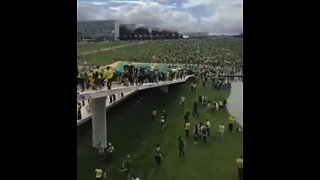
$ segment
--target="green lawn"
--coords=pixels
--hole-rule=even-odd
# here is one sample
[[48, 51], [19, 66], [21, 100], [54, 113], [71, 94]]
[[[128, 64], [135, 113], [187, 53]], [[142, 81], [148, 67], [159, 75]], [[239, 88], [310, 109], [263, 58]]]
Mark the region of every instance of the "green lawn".
[[130, 42], [124, 41], [118, 41], [116, 42], [95, 42], [79, 44], [77, 45], [78, 49], [79, 52], [82, 53], [95, 50], [98, 50], [102, 48], [106, 48], [114, 46], [123, 45], [123, 44], [127, 44]]
[[163, 42], [147, 42], [149, 43], [130, 46], [128, 46], [124, 48], [115, 49], [113, 50], [100, 52], [92, 54], [85, 55], [80, 58], [80, 62], [84, 62], [85, 60], [89, 64], [104, 65], [113, 63], [114, 58], [115, 59], [120, 60], [131, 60], [131, 57], [139, 57], [138, 62], [148, 62], [147, 58], [152, 58], [154, 52], [163, 46]]
[[[190, 92], [190, 81], [180, 85], [170, 86], [168, 94], [161, 92], [157, 89], [148, 90], [135, 96], [111, 110], [108, 110], [107, 116], [108, 124], [108, 140], [114, 144], [115, 150], [114, 163], [108, 164], [97, 157], [97, 151], [91, 147], [91, 135], [89, 132], [78, 145], [77, 153], [78, 161], [78, 180], [94, 180], [94, 168], [101, 167], [108, 170], [108, 179], [119, 180], [126, 179], [125, 174], [119, 172], [123, 158], [126, 154], [130, 154], [132, 157], [136, 174], [142, 180], [193, 180], [197, 179], [206, 180], [233, 180], [237, 179], [237, 166], [235, 162], [236, 158], [242, 155], [243, 151], [243, 138], [242, 134], [227, 131], [227, 121], [229, 114], [227, 110], [212, 113], [201, 107], [197, 107], [201, 118], [197, 119], [191, 117], [191, 128], [200, 121], [204, 123], [207, 118], [211, 123], [211, 136], [206, 144], [201, 143], [197, 144], [193, 143], [192, 137], [186, 138], [186, 157], [183, 159], [178, 157], [178, 136], [184, 136], [184, 132], [182, 115], [184, 110], [179, 107], [179, 101], [181, 96], [186, 96], [186, 106], [192, 110], [193, 102], [201, 94], [209, 97], [226, 98], [230, 95], [230, 90], [214, 90], [208, 83], [205, 89], [199, 82], [196, 94]], [[166, 110], [168, 116], [167, 127], [165, 132], [160, 131], [160, 122], [151, 122], [151, 110], [156, 109], [159, 115], [162, 110]], [[155, 146], [158, 142], [164, 152], [162, 165], [157, 166], [154, 159]], [[224, 123], [226, 127], [225, 137], [219, 138], [217, 131], [219, 123]]]

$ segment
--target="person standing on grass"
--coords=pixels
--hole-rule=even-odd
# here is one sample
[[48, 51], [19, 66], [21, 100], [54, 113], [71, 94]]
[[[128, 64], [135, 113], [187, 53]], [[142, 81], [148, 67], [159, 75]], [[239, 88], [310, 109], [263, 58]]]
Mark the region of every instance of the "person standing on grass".
[[238, 176], [239, 180], [243, 180], [243, 156], [240, 157], [236, 159], [236, 163], [238, 164]]
[[225, 98], [223, 101], [223, 107], [225, 108], [227, 104], [227, 100]]
[[101, 142], [99, 142], [98, 145], [98, 155], [100, 156], [104, 156], [105, 155], [105, 151], [104, 147], [103, 147]]
[[161, 130], [163, 130], [164, 132], [166, 125], [165, 124], [166, 120], [165, 120], [164, 116], [161, 116], [161, 121], [160, 119], [161, 125]]
[[219, 101], [219, 107], [223, 108], [223, 101], [219, 100], [218, 103]]
[[112, 142], [109, 142], [107, 148], [107, 160], [111, 162], [113, 158], [114, 147], [113, 146], [111, 143]]
[[134, 173], [132, 176], [132, 180], [140, 180], [140, 178], [138, 178]]
[[193, 133], [194, 143], [197, 144], [198, 143], [199, 131], [199, 127], [196, 123]]
[[193, 85], [193, 92], [196, 93], [196, 88], [197, 86], [195, 82]]
[[198, 97], [198, 101], [201, 105], [202, 101], [202, 96], [200, 94]]
[[152, 121], [156, 121], [156, 114], [157, 114], [156, 110], [153, 110], [152, 113]]
[[185, 106], [185, 97], [181, 97], [180, 104], [180, 105], [183, 109]]
[[186, 109], [184, 115], [185, 124], [187, 122], [189, 122], [189, 116], [190, 114], [188, 109]]
[[185, 157], [185, 153], [184, 149], [185, 147], [185, 143], [182, 137], [179, 137], [178, 144], [179, 142], [179, 157]]
[[207, 109], [211, 109], [211, 102], [209, 101], [207, 105]]
[[186, 136], [188, 137], [189, 135], [190, 122], [185, 122], [185, 126], [184, 124]]
[[202, 105], [204, 108], [207, 102], [207, 98], [208, 97], [204, 96], [202, 98]]
[[218, 99], [215, 103], [216, 111], [220, 110], [219, 109], [219, 106]]
[[223, 124], [220, 124], [219, 127], [219, 133], [221, 137], [223, 136], [225, 127]]
[[229, 119], [229, 127], [228, 128], [231, 133], [233, 131], [234, 121], [235, 123], [235, 118], [232, 116], [230, 116]]
[[207, 135], [210, 136], [210, 122], [207, 118], [206, 123], [207, 131]]
[[96, 180], [102, 180], [103, 176], [103, 172], [101, 168], [96, 168], [95, 170], [95, 174]]
[[155, 159], [158, 165], [160, 165], [161, 164], [162, 152], [159, 144], [156, 145], [156, 150]]
[[202, 131], [202, 139], [205, 144], [208, 136], [207, 133], [207, 127], [205, 126], [203, 126]]
[[197, 101], [194, 102], [193, 111], [193, 117], [197, 116], [198, 119], [199, 117], [197, 105], [198, 107], [198, 105]]
[[210, 108], [211, 108], [211, 112], [214, 112], [215, 107], [215, 103], [212, 101]]
[[163, 109], [162, 114], [161, 116], [165, 119], [166, 122], [167, 118], [167, 115], [165, 110], [164, 111]]
[[201, 140], [203, 140], [204, 124], [203, 126], [202, 122], [200, 122], [199, 125], [199, 135]]
[[132, 161], [130, 155], [127, 155], [126, 159], [123, 161], [122, 165], [122, 169], [119, 171], [123, 172], [123, 171], [127, 173], [128, 174], [127, 178], [128, 177], [127, 179], [130, 179], [131, 175], [132, 165]]

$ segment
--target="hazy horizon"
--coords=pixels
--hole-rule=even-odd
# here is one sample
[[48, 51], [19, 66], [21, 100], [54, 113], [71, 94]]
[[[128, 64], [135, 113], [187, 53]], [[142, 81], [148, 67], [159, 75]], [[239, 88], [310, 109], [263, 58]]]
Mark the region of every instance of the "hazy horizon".
[[243, 19], [243, 0], [78, 0], [77, 4], [78, 8], [78, 13], [77, 17], [78, 22], [82, 21], [103, 20], [116, 20], [123, 24], [136, 24], [160, 28], [174, 29], [182, 33], [203, 32], [207, 32], [211, 35], [234, 35], [243, 33], [242, 19]]

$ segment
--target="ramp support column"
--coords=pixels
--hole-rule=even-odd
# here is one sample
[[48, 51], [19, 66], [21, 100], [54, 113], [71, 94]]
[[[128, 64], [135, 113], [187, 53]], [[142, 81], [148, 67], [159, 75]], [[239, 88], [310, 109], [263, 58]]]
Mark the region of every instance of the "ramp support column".
[[92, 99], [92, 137], [93, 147], [97, 148], [99, 143], [101, 143], [102, 147], [106, 148], [107, 146], [107, 132], [106, 105], [106, 97], [101, 97], [103, 98]]

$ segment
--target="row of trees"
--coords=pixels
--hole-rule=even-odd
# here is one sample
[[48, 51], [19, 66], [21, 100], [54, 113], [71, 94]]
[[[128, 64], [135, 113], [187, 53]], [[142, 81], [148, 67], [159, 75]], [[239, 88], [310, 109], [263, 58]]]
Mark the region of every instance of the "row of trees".
[[140, 27], [137, 28], [132, 31], [125, 26], [126, 25], [121, 25], [119, 28], [119, 39], [122, 40], [127, 40], [146, 39], [177, 39], [182, 38], [182, 35], [175, 31], [173, 32], [165, 30], [161, 31], [156, 30], [152, 30], [150, 33], [146, 28]]

